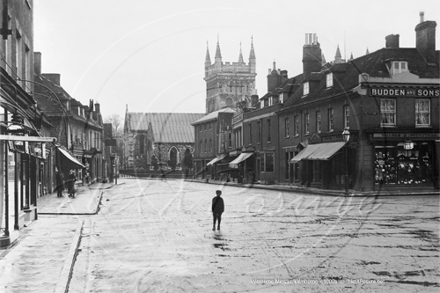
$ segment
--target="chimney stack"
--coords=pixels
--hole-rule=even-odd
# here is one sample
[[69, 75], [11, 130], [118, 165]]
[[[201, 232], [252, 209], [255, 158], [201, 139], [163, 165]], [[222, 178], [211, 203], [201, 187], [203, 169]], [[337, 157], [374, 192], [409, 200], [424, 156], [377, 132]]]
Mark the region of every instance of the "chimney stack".
[[39, 76], [41, 75], [41, 59], [42, 55], [41, 52], [34, 52], [34, 73]]
[[283, 84], [288, 78], [288, 71], [286, 70], [281, 70], [281, 84]]
[[416, 47], [419, 52], [423, 57], [428, 64], [436, 65], [436, 61], [435, 43], [435, 39], [436, 21], [424, 21], [424, 13], [420, 11], [420, 23], [415, 27], [416, 35]]
[[279, 86], [280, 76], [276, 68], [276, 64], [274, 60], [273, 64], [273, 68], [272, 71], [268, 70], [270, 71], [268, 77], [267, 75], [268, 92], [272, 92]]
[[386, 48], [399, 48], [399, 34], [393, 35], [395, 34], [392, 34], [385, 37], [386, 41]]
[[258, 105], [259, 100], [259, 96], [255, 94], [251, 95], [251, 105], [252, 107], [256, 107], [257, 103]]
[[322, 52], [320, 48], [320, 45], [316, 36], [316, 34], [312, 34], [306, 33], [306, 42], [303, 48], [303, 72], [304, 78], [307, 78], [311, 72], [320, 72], [321, 68], [322, 56]]
[[94, 107], [95, 105], [95, 109], [94, 109], [96, 113], [98, 113], [99, 115], [100, 111], [100, 104], [99, 103], [95, 103]]
[[52, 73], [44, 73], [41, 75], [50, 81], [54, 84], [58, 86], [60, 86], [60, 74]]

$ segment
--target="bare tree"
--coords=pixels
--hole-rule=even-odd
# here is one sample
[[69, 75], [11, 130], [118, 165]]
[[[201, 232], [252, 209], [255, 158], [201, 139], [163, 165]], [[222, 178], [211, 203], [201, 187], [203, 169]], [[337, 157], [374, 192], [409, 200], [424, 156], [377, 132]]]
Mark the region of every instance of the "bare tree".
[[121, 116], [118, 114], [112, 114], [108, 116], [107, 115], [105, 119], [104, 120], [105, 123], [110, 123], [112, 124], [113, 136], [116, 137], [120, 135], [122, 131], [122, 124], [123, 122]]

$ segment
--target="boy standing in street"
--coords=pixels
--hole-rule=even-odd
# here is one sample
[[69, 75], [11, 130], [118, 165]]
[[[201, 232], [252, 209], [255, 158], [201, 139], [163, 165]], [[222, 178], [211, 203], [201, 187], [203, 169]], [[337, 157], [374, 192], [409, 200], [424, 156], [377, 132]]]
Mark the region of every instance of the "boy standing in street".
[[217, 231], [218, 230], [220, 230], [221, 218], [221, 216], [224, 211], [224, 202], [222, 198], [220, 197], [222, 192], [219, 190], [217, 190], [216, 193], [216, 197], [213, 198], [212, 201], [213, 224], [213, 229], [211, 230], [215, 231], [216, 222], [218, 221]]

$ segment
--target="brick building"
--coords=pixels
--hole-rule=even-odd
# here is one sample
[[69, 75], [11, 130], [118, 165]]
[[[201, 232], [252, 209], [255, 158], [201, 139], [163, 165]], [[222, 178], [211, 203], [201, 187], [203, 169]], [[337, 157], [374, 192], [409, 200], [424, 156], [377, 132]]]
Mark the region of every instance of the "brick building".
[[229, 169], [228, 164], [231, 160], [228, 153], [229, 147], [232, 144], [230, 134], [232, 115], [233, 117], [235, 110], [231, 108], [223, 108], [223, 109], [212, 112], [191, 123], [194, 128], [194, 137], [196, 143], [194, 153], [194, 161], [195, 175], [203, 178], [208, 174], [211, 178], [215, 178], [219, 177], [219, 172]]
[[[399, 48], [399, 35], [387, 35], [385, 48], [346, 62], [342, 60], [321, 66], [320, 44], [315, 40], [305, 45], [303, 60], [304, 67], [302, 84], [289, 98], [278, 112], [279, 126], [283, 126], [283, 121], [293, 121], [293, 136], [280, 136], [280, 158], [289, 158], [296, 154], [290, 162], [299, 167], [293, 170], [293, 179], [285, 172], [290, 172], [285, 159], [280, 168], [280, 181], [324, 188], [344, 189], [345, 183], [350, 188], [361, 191], [408, 188], [438, 188], [439, 148], [439, 51], [435, 51], [435, 31], [436, 23], [432, 21], [424, 21], [422, 16], [421, 23], [416, 26], [416, 44], [414, 48]], [[351, 135], [350, 143], [343, 143], [342, 133], [347, 128]], [[280, 133], [286, 130], [280, 127]]]
[[0, 247], [6, 246], [18, 236], [17, 232], [27, 223], [37, 219], [37, 198], [43, 194], [47, 175], [44, 171], [46, 166], [51, 164], [48, 156], [53, 138], [46, 136], [51, 125], [36, 103], [33, 93], [34, 89], [33, 78], [33, 0], [21, 1], [1, 0], [0, 5], [1, 10], [0, 17], [0, 57], [0, 155]]
[[57, 144], [53, 155], [54, 165], [66, 175], [71, 169], [75, 170], [78, 180], [84, 180], [89, 183], [106, 181], [106, 162], [103, 155], [103, 125], [102, 116], [99, 103], [94, 103], [90, 100], [89, 105], [84, 105], [80, 102], [72, 97], [61, 85], [61, 75], [53, 73], [41, 73], [41, 53], [36, 52], [34, 65], [35, 71], [34, 83], [35, 91], [35, 98], [39, 106], [46, 115], [52, 124], [51, 135], [57, 138]]

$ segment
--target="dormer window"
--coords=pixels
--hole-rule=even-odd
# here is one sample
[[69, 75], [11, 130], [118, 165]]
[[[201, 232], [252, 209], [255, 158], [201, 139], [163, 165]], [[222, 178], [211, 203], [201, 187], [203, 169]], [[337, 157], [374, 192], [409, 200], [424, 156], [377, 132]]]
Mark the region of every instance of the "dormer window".
[[328, 88], [333, 86], [333, 72], [332, 74], [331, 72], [327, 74], [326, 77], [326, 87]]
[[393, 62], [392, 63], [392, 73], [393, 75], [400, 74], [400, 73], [408, 71], [408, 66], [407, 61], [395, 61]]
[[304, 96], [308, 94], [309, 94], [309, 82], [305, 82], [303, 86], [303, 94]]

